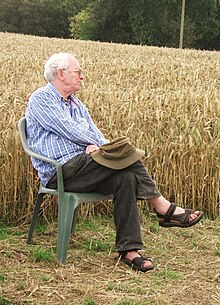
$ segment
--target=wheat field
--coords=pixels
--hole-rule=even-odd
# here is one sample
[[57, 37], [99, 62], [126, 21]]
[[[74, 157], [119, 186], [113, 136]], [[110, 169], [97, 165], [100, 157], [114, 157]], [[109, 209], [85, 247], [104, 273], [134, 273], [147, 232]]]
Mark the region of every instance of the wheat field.
[[[21, 148], [17, 128], [18, 119], [24, 115], [28, 98], [32, 91], [46, 83], [43, 77], [43, 68], [45, 60], [55, 52], [61, 51], [75, 53], [85, 73], [84, 87], [77, 95], [87, 106], [93, 119], [108, 139], [112, 139], [118, 136], [125, 135], [129, 137], [137, 147], [145, 150], [146, 154], [143, 161], [149, 173], [157, 183], [159, 189], [165, 197], [184, 207], [203, 209], [209, 216], [214, 218], [220, 215], [220, 99], [220, 52], [211, 51], [185, 50], [143, 46], [137, 46], [87, 41], [68, 40], [7, 33], [0, 33], [0, 116], [0, 218], [4, 221], [23, 221], [30, 217], [39, 181], [28, 159]], [[49, 197], [45, 204], [45, 215], [54, 215], [57, 206], [51, 204]]]

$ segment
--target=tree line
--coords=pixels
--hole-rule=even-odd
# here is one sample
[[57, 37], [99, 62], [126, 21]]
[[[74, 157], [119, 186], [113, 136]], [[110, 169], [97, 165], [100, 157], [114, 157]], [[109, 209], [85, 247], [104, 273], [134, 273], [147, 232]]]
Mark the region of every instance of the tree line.
[[[178, 47], [180, 27], [182, 0], [75, 0], [1, 0], [0, 7], [0, 31], [20, 33], [41, 36], [78, 39], [133, 44], [173, 47]], [[184, 38], [183, 47], [188, 48], [216, 50], [220, 50], [220, 0], [186, 0], [184, 32]]]

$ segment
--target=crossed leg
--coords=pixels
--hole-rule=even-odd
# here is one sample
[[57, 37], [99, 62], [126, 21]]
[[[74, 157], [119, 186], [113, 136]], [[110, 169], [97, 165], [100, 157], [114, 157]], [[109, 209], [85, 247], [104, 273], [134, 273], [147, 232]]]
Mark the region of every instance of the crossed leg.
[[[158, 214], [163, 215], [165, 215], [171, 205], [171, 203], [162, 196], [148, 200], [148, 202], [154, 206], [154, 208]], [[188, 221], [189, 223], [195, 221], [196, 221], [197, 218], [203, 215], [204, 214], [200, 211], [192, 211], [192, 213], [190, 213], [188, 217]], [[130, 261], [138, 257], [140, 257], [140, 254], [136, 251], [130, 251], [126, 253], [125, 258]], [[176, 207], [176, 208], [173, 215], [180, 215], [185, 213], [185, 209], [184, 209], [180, 207]], [[143, 262], [142, 267], [147, 269], [151, 267], [152, 265], [151, 261], [147, 260], [143, 260]]]

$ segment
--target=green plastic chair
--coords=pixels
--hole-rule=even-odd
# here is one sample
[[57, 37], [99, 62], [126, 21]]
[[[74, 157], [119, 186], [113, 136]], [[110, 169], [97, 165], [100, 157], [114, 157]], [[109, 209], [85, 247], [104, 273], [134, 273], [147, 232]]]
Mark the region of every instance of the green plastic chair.
[[30, 244], [32, 239], [33, 232], [35, 228], [37, 219], [42, 201], [45, 194], [56, 195], [58, 196], [58, 222], [57, 245], [57, 262], [64, 264], [66, 263], [70, 235], [74, 234], [77, 218], [77, 213], [79, 204], [83, 203], [99, 201], [108, 199], [112, 199], [112, 195], [108, 196], [100, 193], [77, 193], [65, 192], [63, 182], [62, 167], [60, 163], [55, 160], [45, 157], [34, 152], [28, 147], [26, 135], [26, 121], [25, 116], [19, 120], [18, 124], [18, 128], [20, 136], [21, 143], [24, 150], [27, 155], [35, 158], [52, 164], [56, 167], [58, 186], [57, 190], [44, 187], [40, 182], [40, 184], [37, 197], [29, 231], [27, 241], [28, 244]]

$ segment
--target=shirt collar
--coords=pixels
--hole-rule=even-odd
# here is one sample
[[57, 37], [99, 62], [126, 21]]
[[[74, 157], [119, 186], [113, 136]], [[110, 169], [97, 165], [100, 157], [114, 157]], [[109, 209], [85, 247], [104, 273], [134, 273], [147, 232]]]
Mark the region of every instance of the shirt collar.
[[61, 100], [64, 98], [62, 96], [56, 88], [51, 82], [48, 82], [46, 86], [46, 87], [52, 91], [59, 100]]
[[[54, 85], [50, 82], [48, 82], [46, 86], [49, 89], [54, 93], [57, 98], [63, 102], [66, 100], [63, 97]], [[78, 105], [77, 100], [74, 95], [70, 95], [67, 100], [68, 100], [68, 101], [73, 103], [74, 107], [77, 107]]]

